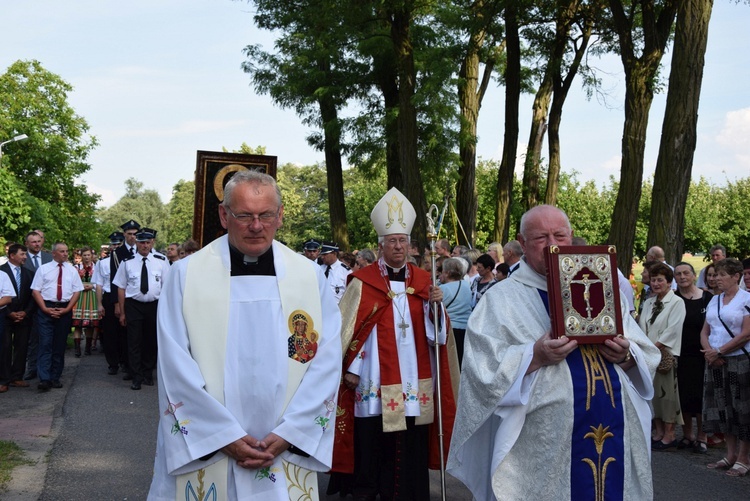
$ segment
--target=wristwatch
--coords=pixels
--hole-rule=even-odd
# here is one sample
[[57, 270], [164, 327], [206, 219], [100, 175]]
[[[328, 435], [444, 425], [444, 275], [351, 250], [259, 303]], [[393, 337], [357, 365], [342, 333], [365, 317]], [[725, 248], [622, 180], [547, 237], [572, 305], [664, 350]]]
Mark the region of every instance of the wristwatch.
[[719, 357], [722, 358], [724, 357], [723, 353], [721, 351], [720, 347], [716, 349], [716, 351]]
[[618, 363], [618, 365], [629, 362], [632, 358], [632, 356], [630, 351], [628, 348], [628, 350], [625, 357], [622, 361]]

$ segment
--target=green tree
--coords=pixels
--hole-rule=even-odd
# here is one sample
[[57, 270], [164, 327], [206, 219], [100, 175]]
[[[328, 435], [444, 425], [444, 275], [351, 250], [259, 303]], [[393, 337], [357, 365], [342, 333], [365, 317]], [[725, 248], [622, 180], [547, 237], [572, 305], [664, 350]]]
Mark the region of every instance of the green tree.
[[243, 65], [244, 70], [251, 75], [256, 91], [269, 94], [276, 104], [284, 108], [294, 108], [305, 124], [315, 126], [321, 133], [308, 136], [308, 143], [325, 153], [329, 202], [330, 225], [335, 239], [345, 249], [349, 247], [343, 188], [343, 122], [339, 117], [340, 111], [356, 90], [352, 84], [352, 76], [364, 71], [364, 66], [348, 57], [345, 49], [347, 31], [340, 28], [342, 14], [347, 10], [330, 0], [320, 0], [302, 3], [285, 0], [253, 0], [257, 8], [255, 21], [259, 28], [276, 31], [279, 35], [275, 43], [275, 53], [264, 51], [257, 45], [246, 46], [245, 51], [248, 59]]
[[[238, 153], [254, 155], [266, 155], [266, 147], [261, 145], [254, 148], [250, 146], [245, 142], [243, 142], [239, 149], [231, 151], [234, 153]], [[222, 151], [226, 152], [230, 151], [226, 147], [222, 147]]]
[[723, 214], [719, 220], [720, 224], [719, 229], [722, 236], [718, 242], [725, 245], [728, 255], [739, 258], [750, 257], [750, 203], [750, 177], [728, 183], [722, 198], [718, 201], [721, 205]]
[[[0, 137], [11, 137], [22, 132], [28, 136], [28, 140], [9, 145], [4, 153], [3, 165], [23, 186], [28, 196], [24, 204], [28, 207], [29, 220], [20, 227], [16, 237], [33, 228], [45, 229], [48, 242], [64, 239], [72, 246], [96, 243], [100, 238], [100, 230], [94, 216], [98, 195], [89, 193], [85, 185], [79, 182], [81, 175], [91, 169], [86, 159], [97, 144], [96, 139], [89, 135], [89, 124], [68, 104], [68, 95], [73, 88], [59, 76], [44, 69], [38, 61], [16, 61], [0, 77]], [[18, 200], [11, 197], [0, 202], [18, 208]], [[16, 218], [12, 224], [22, 222]]]
[[613, 200], [608, 199], [605, 189], [600, 190], [592, 180], [587, 181], [582, 184], [578, 179], [578, 173], [574, 171], [570, 174], [562, 173], [560, 177], [557, 206], [568, 214], [575, 236], [585, 238], [590, 245], [606, 244], [613, 206]]
[[724, 237], [720, 228], [722, 222], [724, 190], [710, 184], [705, 178], [701, 177], [696, 183], [692, 181], [686, 203], [684, 233], [683, 231], [684, 247], [685, 251], [695, 253], [704, 251], [707, 256], [711, 245], [724, 242]]
[[5, 169], [0, 169], [0, 235], [3, 235], [7, 241], [22, 241], [24, 228], [28, 227], [31, 220], [31, 202], [23, 187], [18, 182], [15, 176]]
[[134, 219], [143, 227], [151, 228], [157, 231], [157, 236], [154, 247], [160, 248], [171, 241], [167, 226], [167, 209], [162, 202], [157, 190], [145, 188], [143, 183], [134, 178], [130, 178], [125, 181], [126, 193], [115, 204], [108, 208], [100, 210], [98, 215], [103, 227], [111, 231], [130, 219]]
[[194, 210], [195, 185], [194, 181], [179, 180], [174, 186], [172, 190], [172, 196], [166, 208], [168, 214], [164, 227], [165, 235], [169, 240], [168, 242], [162, 239], [162, 243], [176, 242], [180, 243], [192, 237]]
[[325, 176], [326, 172], [325, 167], [319, 164], [310, 166], [297, 166], [293, 164], [286, 164], [278, 169], [277, 181], [282, 194], [282, 200], [284, 204], [284, 217], [282, 226], [277, 233], [277, 237], [287, 243], [290, 248], [301, 250], [302, 243], [311, 237], [319, 241], [333, 239], [331, 233], [330, 220], [328, 216], [328, 196]]

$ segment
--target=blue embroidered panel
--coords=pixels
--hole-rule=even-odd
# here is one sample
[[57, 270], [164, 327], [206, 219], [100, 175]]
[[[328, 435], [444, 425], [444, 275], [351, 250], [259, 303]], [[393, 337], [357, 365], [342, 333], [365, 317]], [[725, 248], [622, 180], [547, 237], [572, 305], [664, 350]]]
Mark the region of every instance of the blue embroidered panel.
[[[571, 500], [618, 501], [623, 500], [624, 480], [624, 415], [622, 407], [621, 386], [619, 377], [613, 364], [605, 360], [599, 353], [596, 345], [583, 345], [574, 350], [566, 359], [571, 375], [574, 393], [574, 421], [571, 439]], [[548, 313], [548, 292], [537, 289]]]

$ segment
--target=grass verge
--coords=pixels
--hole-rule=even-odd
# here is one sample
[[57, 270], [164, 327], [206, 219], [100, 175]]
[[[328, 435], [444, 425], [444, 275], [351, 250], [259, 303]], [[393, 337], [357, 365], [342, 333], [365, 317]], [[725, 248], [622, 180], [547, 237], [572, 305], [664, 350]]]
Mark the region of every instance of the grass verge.
[[0, 492], [5, 490], [10, 479], [12, 470], [17, 466], [33, 463], [27, 459], [26, 459], [24, 451], [13, 442], [5, 441], [0, 440]]

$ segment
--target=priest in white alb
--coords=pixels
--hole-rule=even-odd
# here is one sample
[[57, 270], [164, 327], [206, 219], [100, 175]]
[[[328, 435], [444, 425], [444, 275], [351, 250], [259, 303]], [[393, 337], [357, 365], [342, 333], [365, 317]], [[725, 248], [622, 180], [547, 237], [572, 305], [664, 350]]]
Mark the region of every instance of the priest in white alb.
[[648, 402], [653, 396], [652, 378], [660, 357], [658, 349], [643, 334], [622, 302], [624, 334], [599, 345], [580, 345], [569, 337], [551, 338], [544, 250], [551, 245], [571, 245], [572, 229], [564, 211], [545, 205], [532, 208], [522, 218], [518, 238], [525, 254], [516, 272], [487, 292], [468, 321], [456, 419], [446, 471], [468, 486], [476, 500], [647, 500], [653, 497], [650, 455], [650, 411]]
[[333, 428], [341, 366], [340, 314], [334, 298], [318, 266], [273, 240], [284, 216], [280, 192], [272, 176], [252, 171], [239, 171], [227, 183], [218, 216], [227, 233], [188, 258], [175, 263], [162, 292], [158, 315], [158, 344], [159, 422], [155, 468], [148, 500], [263, 500], [318, 499], [317, 471], [328, 471], [332, 460]]

